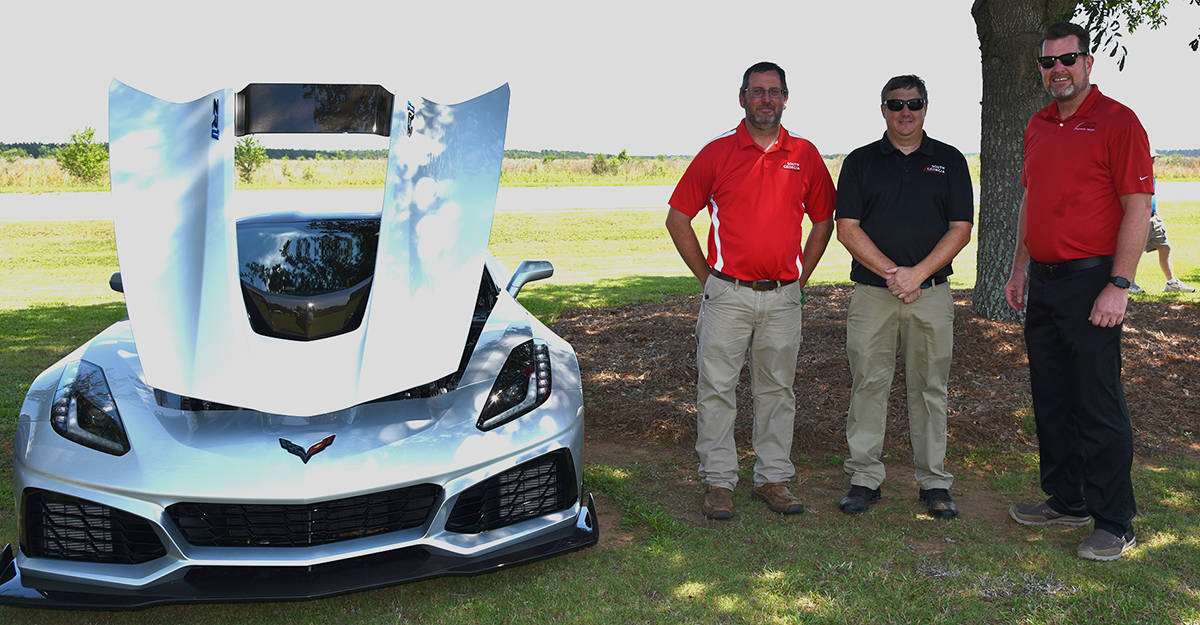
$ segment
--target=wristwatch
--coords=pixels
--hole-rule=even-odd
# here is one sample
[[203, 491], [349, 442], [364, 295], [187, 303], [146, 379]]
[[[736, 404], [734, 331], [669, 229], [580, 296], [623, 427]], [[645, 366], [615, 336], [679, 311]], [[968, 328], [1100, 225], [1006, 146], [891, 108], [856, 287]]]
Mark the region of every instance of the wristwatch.
[[1120, 276], [1111, 276], [1109, 282], [1112, 284], [1121, 289], [1128, 289], [1132, 286], [1129, 280]]

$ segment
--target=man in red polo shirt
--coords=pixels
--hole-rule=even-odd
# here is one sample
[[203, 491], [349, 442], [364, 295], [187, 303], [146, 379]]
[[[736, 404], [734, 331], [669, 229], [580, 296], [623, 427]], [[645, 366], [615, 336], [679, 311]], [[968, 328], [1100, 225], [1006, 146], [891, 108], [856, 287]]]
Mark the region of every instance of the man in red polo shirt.
[[[732, 492], [739, 477], [733, 431], [736, 409], [735, 387], [748, 352], [754, 409], [753, 444], [757, 458], [754, 471], [755, 497], [765, 500], [771, 510], [788, 515], [803, 512], [802, 504], [786, 487], [795, 472], [790, 457], [795, 414], [794, 384], [801, 331], [802, 288], [824, 252], [832, 232], [835, 191], [827, 168], [813, 144], [787, 131], [779, 124], [788, 96], [784, 70], [774, 63], [760, 62], [746, 70], [738, 97], [746, 119], [735, 129], [711, 141], [695, 157], [670, 198], [666, 226], [681, 257], [702, 285], [703, 293], [697, 328], [697, 450], [700, 461], [699, 473], [706, 489], [701, 511], [710, 519], [727, 519], [732, 517]], [[704, 255], [691, 225], [691, 219], [706, 207], [712, 222]], [[806, 242], [802, 238], [802, 222], [806, 213], [813, 224]]]
[[1146, 133], [1132, 110], [1103, 95], [1089, 80], [1092, 63], [1087, 30], [1065, 21], [1046, 27], [1039, 62], [1044, 85], [1054, 101], [1031, 118], [1024, 136], [1025, 154], [1022, 181], [1026, 191], [1020, 214], [1018, 242], [1005, 295], [1012, 308], [1026, 311], [1025, 335], [1039, 445], [1042, 490], [1050, 497], [1042, 503], [1012, 505], [1009, 515], [1020, 524], [1084, 526], [1094, 521], [1094, 532], [1078, 546], [1077, 555], [1091, 560], [1115, 560], [1137, 543], [1131, 522], [1136, 510], [1131, 480], [1132, 429], [1121, 383], [1121, 329], [1130, 287], [1146, 236], [1153, 185], [1153, 172]]

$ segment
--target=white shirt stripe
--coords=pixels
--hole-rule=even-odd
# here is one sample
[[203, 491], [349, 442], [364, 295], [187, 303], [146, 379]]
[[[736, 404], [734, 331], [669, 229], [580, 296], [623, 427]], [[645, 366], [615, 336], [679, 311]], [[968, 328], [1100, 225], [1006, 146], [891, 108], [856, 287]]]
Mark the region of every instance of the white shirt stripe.
[[713, 268], [719, 271], [723, 271], [724, 263], [722, 252], [722, 244], [720, 236], [721, 231], [720, 229], [719, 208], [716, 203], [714, 198], [710, 196], [711, 212], [710, 218], [713, 225], [711, 225], [716, 252], [716, 260]]

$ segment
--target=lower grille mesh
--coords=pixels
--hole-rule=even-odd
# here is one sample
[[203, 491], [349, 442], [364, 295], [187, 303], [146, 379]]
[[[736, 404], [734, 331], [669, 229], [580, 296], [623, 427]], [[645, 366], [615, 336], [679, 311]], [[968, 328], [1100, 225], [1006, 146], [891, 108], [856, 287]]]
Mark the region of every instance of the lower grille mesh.
[[446, 525], [448, 531], [463, 533], [479, 533], [570, 508], [577, 500], [575, 471], [569, 450], [561, 449], [517, 466], [466, 490], [460, 495]]
[[166, 550], [149, 522], [132, 514], [98, 503], [38, 489], [28, 489], [25, 493], [25, 512], [26, 524], [22, 548], [29, 556], [101, 563], [134, 564], [145, 562], [166, 555]]
[[423, 526], [441, 496], [441, 487], [431, 484], [424, 484], [405, 488], [342, 499], [306, 504], [179, 503], [168, 506], [166, 511], [190, 544], [198, 546], [254, 546], [289, 547], [321, 545], [366, 536]]

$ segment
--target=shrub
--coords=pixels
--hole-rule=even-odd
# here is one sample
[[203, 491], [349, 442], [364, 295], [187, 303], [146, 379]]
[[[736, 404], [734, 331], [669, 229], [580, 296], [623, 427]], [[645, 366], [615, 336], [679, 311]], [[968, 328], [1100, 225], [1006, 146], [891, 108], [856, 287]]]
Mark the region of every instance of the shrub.
[[268, 159], [265, 149], [258, 140], [250, 136], [245, 136], [236, 143], [234, 154], [235, 166], [242, 181], [246, 183], [250, 183], [255, 173]]
[[18, 159], [26, 158], [30, 158], [30, 154], [21, 148], [14, 147], [0, 151], [0, 158], [1, 158], [10, 163], [14, 162]]
[[596, 175], [602, 175], [608, 173], [608, 159], [602, 154], [596, 154], [593, 158], [591, 166], [591, 172]]
[[108, 153], [105, 145], [93, 143], [94, 135], [94, 129], [86, 126], [84, 130], [71, 134], [71, 143], [59, 148], [55, 153], [54, 157], [60, 168], [67, 172], [73, 177], [87, 184], [91, 184], [96, 182], [108, 172]]

